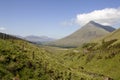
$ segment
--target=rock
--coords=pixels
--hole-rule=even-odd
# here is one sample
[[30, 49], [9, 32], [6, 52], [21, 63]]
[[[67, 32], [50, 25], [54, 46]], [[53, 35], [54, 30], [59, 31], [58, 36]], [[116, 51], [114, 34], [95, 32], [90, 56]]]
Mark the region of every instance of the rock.
[[113, 79], [109, 77], [106, 77], [102, 80], [113, 80]]

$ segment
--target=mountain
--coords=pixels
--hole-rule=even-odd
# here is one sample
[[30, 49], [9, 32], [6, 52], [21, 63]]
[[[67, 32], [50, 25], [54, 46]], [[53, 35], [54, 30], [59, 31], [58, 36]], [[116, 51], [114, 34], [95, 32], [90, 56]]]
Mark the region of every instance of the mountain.
[[24, 39], [32, 42], [38, 43], [47, 42], [54, 41], [55, 39], [47, 37], [48, 36], [37, 36], [32, 35], [24, 37]]
[[17, 35], [12, 35], [4, 33], [1, 33], [0, 31], [0, 38], [3, 39], [18, 39], [30, 42], [40, 44], [44, 42], [50, 42], [55, 40], [55, 39], [47, 37], [48, 36], [36, 36], [32, 35], [24, 37]]
[[24, 39], [24, 37], [19, 35], [14, 35], [14, 36], [19, 38]]
[[100, 24], [93, 21], [91, 21], [78, 30], [70, 35], [66, 37], [55, 41], [49, 44], [50, 45], [56, 46], [67, 47], [73, 47], [78, 46], [84, 43], [86, 43], [92, 41], [92, 40], [97, 38], [100, 37], [104, 36], [111, 32], [115, 30], [115, 28], [109, 26], [105, 26]]

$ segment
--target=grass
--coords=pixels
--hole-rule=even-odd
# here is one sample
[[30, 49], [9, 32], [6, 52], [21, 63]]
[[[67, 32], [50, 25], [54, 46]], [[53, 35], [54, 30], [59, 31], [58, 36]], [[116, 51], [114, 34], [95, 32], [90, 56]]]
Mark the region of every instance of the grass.
[[[56, 55], [52, 54], [48, 51], [47, 52], [46, 48], [37, 46], [33, 44], [31, 44], [25, 41], [19, 40], [8, 39], [6, 40], [0, 39], [0, 80], [12, 80], [14, 77], [14, 79], [27, 80], [72, 80], [87, 79], [91, 80], [92, 78], [88, 75], [77, 72], [75, 71], [77, 70], [70, 69], [70, 67], [65, 64], [64, 65], [64, 61], [61, 60], [60, 56], [56, 56], [57, 54]], [[61, 50], [64, 52], [67, 52], [63, 50]], [[59, 52], [59, 47], [58, 50]]]
[[110, 78], [114, 80], [119, 80], [120, 78], [119, 74], [120, 74], [120, 48], [120, 40], [118, 35], [119, 33], [119, 31], [118, 31], [110, 34], [104, 38], [99, 40], [94, 43], [94, 42], [83, 44], [83, 46], [76, 48], [62, 48], [46, 46], [40, 46], [32, 44], [28, 42], [22, 40], [10, 39], [4, 39], [6, 40], [0, 39], [0, 80], [13, 80], [14, 77], [14, 79], [23, 80], [104, 80], [106, 76], [107, 77]]
[[[66, 51], [67, 52], [60, 57], [63, 58], [66, 65], [71, 67], [71, 68], [75, 70], [79, 73], [88, 74], [86, 75], [94, 76], [93, 80], [95, 78], [99, 78], [99, 80], [103, 80], [103, 77], [108, 77], [113, 79], [114, 80], [119, 80], [120, 78], [119, 73], [120, 75], [120, 70], [119, 72], [120, 66], [119, 67], [120, 63], [120, 51], [119, 47], [120, 45], [117, 47], [115, 47], [115, 44], [119, 44], [115, 42], [117, 41], [109, 40], [111, 41], [105, 41], [103, 44], [101, 41], [101, 44], [95, 45], [93, 48], [93, 44], [87, 44], [90, 46], [85, 46], [82, 48], [78, 48], [69, 50], [69, 51], [70, 52]], [[106, 43], [110, 43], [105, 47], [102, 45], [106, 45]], [[87, 50], [87, 52], [84, 52], [84, 50]], [[89, 47], [92, 46], [92, 48]], [[77, 52], [74, 51], [77, 50]], [[113, 44], [114, 42], [114, 46]]]

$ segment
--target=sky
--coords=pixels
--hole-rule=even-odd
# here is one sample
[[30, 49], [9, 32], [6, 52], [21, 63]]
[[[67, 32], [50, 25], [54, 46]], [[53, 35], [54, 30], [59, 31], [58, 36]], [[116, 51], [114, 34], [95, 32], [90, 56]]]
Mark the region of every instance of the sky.
[[27, 36], [29, 35], [44, 36], [48, 36], [54, 38], [58, 38], [56, 39], [62, 38], [74, 32], [79, 29], [84, 25], [90, 21], [92, 20], [104, 25], [109, 25], [119, 29], [120, 25], [120, 0], [0, 0], [0, 32], [3, 32], [15, 35]]

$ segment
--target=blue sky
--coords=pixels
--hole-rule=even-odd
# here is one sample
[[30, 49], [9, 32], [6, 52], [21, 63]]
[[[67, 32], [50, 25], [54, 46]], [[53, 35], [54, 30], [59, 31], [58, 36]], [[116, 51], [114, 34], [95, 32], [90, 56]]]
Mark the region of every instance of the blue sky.
[[[70, 34], [78, 29], [82, 26], [82, 23], [79, 24], [75, 23], [75, 19], [76, 20], [80, 18], [77, 18], [76, 19], [77, 15], [81, 15], [80, 17], [81, 19], [82, 14], [84, 13], [85, 15], [90, 13], [96, 10], [103, 10], [103, 12], [105, 8], [112, 8], [117, 9], [119, 16], [119, 9], [118, 9], [120, 6], [120, 0], [0, 0], [0, 31], [2, 32], [6, 32], [12, 34], [25, 36], [30, 35], [44, 36], [43, 35], [55, 38], [61, 38]], [[118, 28], [119, 23], [117, 23], [113, 25], [114, 27]], [[98, 22], [104, 23], [99, 20]], [[77, 20], [82, 22], [81, 20]]]

